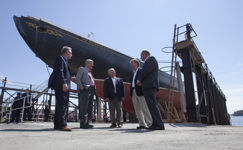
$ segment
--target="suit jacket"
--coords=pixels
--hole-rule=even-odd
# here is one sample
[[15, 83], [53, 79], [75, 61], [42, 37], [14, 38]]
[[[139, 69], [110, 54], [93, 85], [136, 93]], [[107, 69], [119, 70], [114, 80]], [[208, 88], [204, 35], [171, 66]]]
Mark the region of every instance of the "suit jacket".
[[[12, 108], [14, 109], [15, 108], [19, 108], [23, 106], [23, 99], [16, 101], [13, 102]], [[18, 96], [14, 98], [14, 100], [19, 99], [22, 97]]]
[[138, 79], [142, 84], [142, 90], [144, 90], [152, 88], [156, 88], [158, 92], [159, 88], [158, 71], [158, 63], [156, 59], [152, 56], [151, 56], [148, 58], [147, 59], [143, 65], [140, 75], [138, 78]]
[[[137, 96], [143, 96], [142, 87], [143, 86], [138, 86], [136, 83], [137, 80], [141, 72], [141, 68], [139, 67], [136, 74], [134, 82], [135, 82], [134, 85], [135, 83], [135, 88]], [[131, 75], [130, 88], [130, 96], [132, 99], [132, 84], [134, 73], [133, 71]]]
[[[113, 81], [112, 81], [111, 77], [109, 77], [104, 80], [103, 90], [104, 96], [105, 98], [109, 98], [109, 100], [113, 100], [115, 96], [114, 89]], [[125, 89], [124, 84], [122, 79], [118, 77], [117, 76], [115, 80], [116, 84], [116, 97], [118, 101], [121, 101], [121, 98], [124, 97], [125, 99]]]
[[77, 88], [78, 94], [80, 91], [80, 89], [83, 85], [85, 89], [88, 90], [89, 86], [90, 88], [91, 78], [88, 71], [86, 67], [79, 67], [76, 77]]
[[[30, 98], [29, 99], [29, 103], [31, 101], [31, 97], [27, 97], [26, 96], [27, 96], [27, 93], [23, 93], [21, 97], [25, 97], [26, 97], [26, 98], [25, 98], [25, 106], [29, 106], [31, 105], [27, 103], [27, 98]], [[33, 94], [29, 93], [29, 96]], [[33, 98], [33, 97], [32, 96], [32, 98]], [[24, 101], [24, 98], [23, 99]], [[23, 104], [23, 101], [22, 102]]]
[[53, 73], [54, 75], [52, 88], [56, 90], [61, 90], [63, 89], [62, 85], [65, 84], [69, 85], [68, 86], [68, 89], [72, 88], [70, 86], [71, 76], [71, 72], [67, 62], [64, 57], [64, 56], [61, 55], [57, 57], [54, 63], [54, 68]]
[[49, 115], [50, 114], [50, 110], [48, 106], [48, 109], [45, 105], [44, 113], [45, 115]]

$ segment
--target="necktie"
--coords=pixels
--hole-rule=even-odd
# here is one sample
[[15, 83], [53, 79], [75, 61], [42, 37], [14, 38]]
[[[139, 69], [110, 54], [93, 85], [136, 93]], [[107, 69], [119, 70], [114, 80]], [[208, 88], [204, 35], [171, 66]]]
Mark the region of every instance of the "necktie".
[[91, 73], [91, 70], [88, 70], [90, 78], [91, 78], [91, 82], [90, 85], [93, 86], [95, 85], [93, 77]]
[[[27, 102], [29, 102], [29, 97], [27, 97]], [[29, 96], [29, 94], [26, 95]]]

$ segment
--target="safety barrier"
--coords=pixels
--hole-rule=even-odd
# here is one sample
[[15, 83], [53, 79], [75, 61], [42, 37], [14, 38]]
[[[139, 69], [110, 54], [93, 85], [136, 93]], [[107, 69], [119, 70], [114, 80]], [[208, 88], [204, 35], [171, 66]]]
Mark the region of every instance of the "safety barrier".
[[[17, 110], [22, 110], [21, 121], [22, 124], [23, 120], [24, 113], [23, 113], [25, 108], [31, 108], [32, 106], [32, 95], [30, 95], [28, 96], [22, 97], [13, 101], [14, 102], [6, 102], [1, 105], [2, 108], [4, 108], [4, 107], [2, 107], [5, 103], [5, 110], [4, 112], [4, 109], [1, 110], [1, 118], [3, 118], [3, 113], [6, 112], [10, 112], [5, 114], [7, 115], [6, 116], [9, 114], [8, 118], [7, 116], [8, 122], [10, 122], [12, 111]], [[10, 104], [12, 104], [16, 101], [22, 100], [23, 98], [23, 105], [22, 107], [13, 109], [11, 105], [10, 108], [10, 110], [8, 110], [9, 103]], [[25, 106], [26, 97], [27, 98], [30, 97], [30, 106]], [[2, 123], [2, 120], [1, 121]]]

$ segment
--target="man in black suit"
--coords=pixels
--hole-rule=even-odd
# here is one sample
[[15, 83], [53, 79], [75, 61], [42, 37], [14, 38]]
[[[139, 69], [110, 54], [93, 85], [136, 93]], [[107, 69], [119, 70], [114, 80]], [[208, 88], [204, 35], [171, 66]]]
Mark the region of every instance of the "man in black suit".
[[[25, 107], [26, 107], [30, 106], [30, 102], [32, 99], [31, 95], [30, 97], [31, 93], [30, 95], [30, 91], [27, 87], [26, 92], [27, 93], [23, 93], [22, 96], [23, 98], [26, 97], [25, 100]], [[24, 108], [24, 111], [23, 120], [26, 121], [26, 112], [28, 115], [28, 121], [32, 121], [31, 108], [31, 107], [27, 108]]]
[[156, 93], [159, 89], [158, 70], [158, 63], [156, 59], [152, 56], [150, 56], [150, 52], [146, 50], [143, 50], [141, 53], [141, 58], [144, 62], [140, 75], [138, 78], [137, 83], [140, 86], [142, 86], [142, 90], [145, 98], [152, 117], [153, 121], [152, 125], [147, 129], [152, 130], [163, 130], [165, 129], [164, 126], [162, 119], [161, 114], [157, 105], [156, 98]]
[[[118, 125], [119, 128], [122, 128], [123, 122], [122, 102], [125, 98], [125, 90], [122, 78], [116, 77], [116, 72], [113, 67], [108, 70], [109, 77], [104, 80], [103, 91], [105, 99], [108, 103], [109, 104], [110, 116], [112, 124], [112, 125], [109, 127], [114, 128]], [[117, 115], [117, 123], [116, 125], [115, 111], [116, 109]]]
[[141, 68], [139, 66], [140, 64], [138, 60], [136, 59], [132, 59], [130, 62], [133, 69], [133, 71], [131, 75], [130, 88], [130, 95], [133, 101], [133, 103], [137, 118], [139, 123], [139, 127], [136, 128], [139, 129], [144, 129], [152, 125], [152, 118], [149, 110], [145, 99], [143, 95], [142, 86], [138, 86], [136, 83], [137, 80], [141, 72]]
[[48, 122], [49, 121], [50, 109], [48, 104], [46, 104], [45, 107], [44, 111], [45, 117], [45, 122]]
[[72, 55], [72, 50], [70, 47], [64, 46], [61, 51], [61, 55], [57, 57], [54, 63], [54, 68], [53, 72], [54, 78], [53, 77], [52, 87], [55, 91], [56, 101], [55, 111], [54, 122], [54, 129], [59, 129], [63, 131], [71, 131], [72, 129], [67, 126], [66, 112], [69, 100], [69, 96], [71, 77], [71, 73], [70, 69], [68, 65], [68, 60], [71, 59]]
[[[19, 119], [20, 113], [22, 109], [19, 108], [22, 108], [23, 104], [23, 100], [21, 99], [19, 98], [21, 98], [20, 95], [22, 94], [18, 93], [17, 94], [17, 95], [14, 100], [17, 100], [18, 101], [14, 101], [13, 106], [12, 104], [12, 109], [16, 109], [18, 110], [13, 110], [12, 113], [12, 118], [11, 122], [15, 122], [14, 121], [16, 117], [16, 123], [20, 122], [19, 121]], [[20, 99], [21, 100], [18, 100], [16, 99]]]

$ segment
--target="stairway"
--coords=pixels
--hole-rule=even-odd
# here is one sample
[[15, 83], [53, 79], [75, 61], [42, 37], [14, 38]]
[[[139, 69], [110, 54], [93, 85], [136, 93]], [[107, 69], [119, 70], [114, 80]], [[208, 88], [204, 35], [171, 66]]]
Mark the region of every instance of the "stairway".
[[47, 86], [43, 91], [37, 94], [33, 99], [33, 101], [37, 101], [39, 97], [41, 97], [44, 93], [48, 91], [49, 89]]

